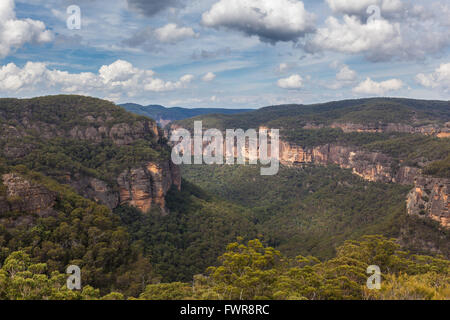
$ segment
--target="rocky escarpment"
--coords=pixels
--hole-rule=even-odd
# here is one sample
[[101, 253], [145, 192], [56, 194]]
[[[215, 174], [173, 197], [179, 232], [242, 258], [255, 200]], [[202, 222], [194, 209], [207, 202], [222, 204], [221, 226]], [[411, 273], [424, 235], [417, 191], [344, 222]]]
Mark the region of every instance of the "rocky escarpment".
[[351, 169], [353, 173], [361, 177], [366, 180], [374, 182], [392, 182], [404, 184], [412, 184], [415, 178], [419, 172], [419, 168], [407, 167], [403, 167], [397, 168], [391, 158], [381, 153], [373, 152], [369, 152], [356, 147], [334, 145], [330, 144], [314, 147], [305, 148], [285, 141], [280, 141], [280, 162], [285, 165], [307, 164], [330, 165], [337, 165], [344, 169]]
[[309, 164], [329, 165], [330, 164], [337, 165], [345, 169], [351, 169], [353, 173], [368, 181], [390, 183], [389, 182], [415, 186], [408, 195], [406, 199], [408, 214], [423, 217], [427, 217], [439, 222], [443, 226], [449, 228], [450, 224], [449, 202], [450, 180], [442, 178], [435, 178], [423, 176], [420, 169], [415, 167], [403, 166], [398, 167], [391, 158], [383, 154], [379, 153], [370, 152], [354, 147], [331, 145], [327, 145], [309, 148], [305, 148], [282, 141], [280, 144], [280, 162], [286, 165]]
[[449, 201], [450, 183], [450, 179], [437, 178], [418, 176], [415, 181], [415, 188], [408, 194], [407, 201], [407, 209], [409, 214], [416, 215], [424, 217], [428, 217], [438, 222], [443, 226], [450, 228], [450, 205]]
[[[436, 136], [440, 138], [446, 138], [450, 137], [450, 122], [448, 122], [444, 125], [433, 124], [412, 126], [412, 125], [400, 123], [386, 123], [364, 124], [345, 122], [335, 122], [328, 126], [328, 127], [341, 129], [344, 133], [356, 132], [379, 133], [390, 133], [394, 132], [415, 134], [420, 134]], [[303, 127], [306, 129], [320, 129], [327, 127], [322, 124], [309, 123]]]
[[5, 195], [0, 197], [0, 213], [11, 212], [22, 212], [30, 214], [35, 214], [44, 215], [52, 211], [52, 207], [55, 206], [57, 194], [40, 185], [33, 183], [17, 174], [12, 173], [2, 175], [2, 182], [5, 189]]
[[127, 170], [122, 173], [118, 178], [118, 184], [120, 189], [119, 198], [120, 205], [125, 203], [138, 208], [142, 211], [146, 212], [155, 206], [165, 209], [165, 196], [168, 190], [174, 185], [179, 189], [181, 188], [181, 175], [177, 166], [168, 161], [162, 164], [148, 163], [140, 167]]
[[[31, 99], [0, 99], [0, 156], [12, 164], [19, 163], [29, 164], [43, 173], [71, 186], [81, 195], [113, 209], [122, 204], [134, 206], [144, 212], [156, 206], [165, 210], [165, 195], [172, 185], [180, 188], [181, 178], [177, 167], [171, 164], [168, 154], [169, 149], [155, 121], [145, 117], [134, 115], [107, 101], [82, 96], [56, 96]], [[100, 156], [96, 154], [97, 145]], [[37, 157], [31, 156], [35, 152]]]
[[181, 188], [181, 176], [179, 168], [170, 161], [164, 162], [149, 162], [140, 166], [127, 169], [122, 172], [116, 179], [117, 186], [110, 185], [103, 181], [95, 178], [84, 176], [67, 177], [67, 182], [80, 194], [99, 203], [107, 206], [112, 209], [124, 204], [138, 208], [141, 212], [146, 212], [157, 206], [165, 212], [165, 196], [173, 184], [179, 191]]
[[92, 141], [98, 143], [106, 138], [110, 138], [116, 145], [121, 146], [131, 144], [138, 139], [142, 139], [146, 137], [146, 135], [151, 134], [157, 137], [159, 136], [158, 128], [155, 122], [149, 121], [137, 121], [131, 124], [125, 123], [121, 123], [115, 124], [110, 127], [105, 125], [104, 119], [94, 119], [93, 117], [89, 117], [90, 121], [98, 124], [101, 126], [76, 126], [67, 133], [70, 138], [86, 140]]
[[334, 164], [346, 169], [351, 169], [353, 173], [368, 181], [389, 183], [390, 182], [409, 185], [414, 184], [415, 186], [408, 195], [406, 199], [408, 214], [431, 218], [439, 223], [446, 228], [450, 227], [449, 199], [450, 185], [450, 180], [442, 178], [435, 178], [423, 176], [419, 168], [404, 166], [397, 167], [393, 165], [392, 159], [385, 155], [379, 153], [369, 152], [353, 147], [346, 147], [342, 146], [328, 145], [310, 148], [304, 148], [281, 141], [280, 148], [280, 161], [287, 165], [292, 165], [305, 163], [309, 163], [323, 165]]
[[[427, 178], [423, 177], [420, 168], [407, 166], [403, 166], [390, 157], [382, 153], [374, 152], [370, 152], [359, 147], [330, 144], [312, 147], [304, 147], [285, 141], [280, 140], [279, 159], [283, 165], [290, 166], [309, 164], [321, 165], [325, 166], [330, 165], [337, 165], [344, 169], [350, 169], [355, 174], [368, 181], [388, 183], [396, 183], [416, 186], [407, 199], [408, 213], [430, 218], [440, 222], [442, 226], [449, 227], [448, 222], [448, 187], [435, 187], [438, 185], [448, 186], [448, 181], [440, 179]], [[235, 150], [235, 156], [237, 156], [236, 152], [243, 154], [246, 159], [250, 158], [248, 150], [248, 143], [240, 150]], [[432, 188], [433, 192], [425, 192], [424, 181], [429, 181], [425, 184], [433, 184]], [[419, 193], [424, 194], [428, 194], [428, 201], [425, 205], [421, 196], [415, 196]], [[204, 149], [207, 145], [208, 144], [204, 144]], [[259, 129], [266, 129], [262, 127]]]
[[[85, 116], [83, 125], [77, 125], [71, 128], [63, 129], [61, 127], [41, 121], [32, 121], [26, 115], [14, 121], [14, 125], [8, 124], [1, 124], [0, 127], [2, 135], [2, 139], [21, 139], [28, 136], [32, 133], [44, 139], [50, 139], [56, 137], [63, 137], [84, 140], [99, 143], [108, 138], [112, 140], [118, 146], [128, 145], [139, 139], [142, 139], [150, 135], [157, 137], [159, 136], [159, 131], [155, 122], [148, 120], [133, 121], [133, 123], [111, 123], [112, 117], [101, 117]], [[10, 156], [24, 156], [25, 150], [19, 146], [9, 145], [5, 153]], [[20, 149], [24, 152], [17, 153], [16, 149]]]
[[[120, 205], [127, 204], [145, 212], [156, 206], [165, 211], [165, 195], [173, 184], [179, 189], [181, 188], [181, 176], [177, 167], [168, 160], [157, 162], [149, 162], [142, 165], [128, 169], [119, 174], [116, 181], [118, 186], [119, 191], [114, 190], [103, 181], [93, 178], [86, 178], [71, 183], [81, 194], [108, 206], [113, 209]], [[157, 126], [152, 122], [137, 122], [131, 126], [125, 123], [113, 125], [108, 131], [105, 127], [96, 128], [92, 127], [83, 128], [75, 127], [70, 132], [71, 137], [89, 140], [96, 142], [100, 142], [104, 136], [110, 137], [117, 146], [128, 145], [150, 133], [159, 138], [159, 132]]]

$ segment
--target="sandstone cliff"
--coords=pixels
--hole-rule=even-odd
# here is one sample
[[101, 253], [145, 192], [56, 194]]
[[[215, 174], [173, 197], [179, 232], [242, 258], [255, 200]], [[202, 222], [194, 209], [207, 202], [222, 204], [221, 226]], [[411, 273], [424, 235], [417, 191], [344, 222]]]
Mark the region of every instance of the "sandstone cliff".
[[[173, 184], [179, 189], [181, 188], [181, 177], [178, 167], [172, 164], [170, 160], [157, 162], [149, 162], [140, 166], [130, 168], [122, 172], [117, 178], [117, 184], [120, 191], [115, 191], [103, 181], [93, 178], [85, 178], [71, 183], [82, 195], [95, 200], [113, 209], [119, 205], [126, 204], [133, 206], [144, 212], [146, 212], [155, 206], [161, 208], [165, 212], [165, 195]], [[136, 122], [131, 126], [125, 123], [113, 125], [110, 129], [100, 126], [99, 128], [89, 127], [82, 129], [78, 127], [73, 128], [70, 132], [71, 137], [99, 142], [106, 136], [110, 138], [119, 146], [131, 144], [137, 139], [142, 139], [149, 133], [159, 138], [160, 133], [155, 123], [148, 121], [143, 122]]]
[[[136, 207], [144, 212], [155, 206], [165, 210], [165, 195], [173, 184], [180, 189], [181, 179], [178, 168], [171, 163], [168, 155], [168, 148], [155, 121], [144, 117], [131, 114], [107, 101], [87, 97], [73, 96], [57, 96], [51, 97], [19, 100], [14, 99], [0, 106], [0, 144], [3, 148], [0, 152], [0, 156], [10, 160], [10, 162], [21, 161], [34, 165], [43, 159], [44, 164], [40, 163], [37, 167], [45, 167], [49, 162], [58, 169], [51, 168], [42, 173], [49, 175], [61, 182], [69, 184], [81, 195], [113, 209], [122, 204], [128, 204]], [[81, 142], [78, 146], [81, 152], [88, 151], [79, 156], [72, 149], [72, 154], [62, 157], [65, 145], [71, 146], [71, 141]], [[105, 179], [105, 169], [101, 172], [95, 170], [104, 163], [111, 161], [111, 165], [105, 165], [106, 170], [113, 168], [114, 172], [106, 172], [110, 175]], [[44, 147], [53, 146], [28, 161], [30, 154]], [[103, 156], [96, 160], [95, 150], [97, 145]], [[58, 161], [65, 163], [67, 158], [68, 165], [59, 165]], [[52, 145], [53, 141], [63, 141], [63, 145], [56, 143]], [[134, 161], [129, 164], [128, 159]], [[134, 151], [140, 154], [135, 155]], [[149, 158], [144, 157], [148, 154]]]
[[329, 144], [321, 146], [306, 148], [290, 143], [284, 141], [280, 141], [280, 162], [285, 165], [307, 164], [330, 165], [337, 165], [344, 169], [351, 169], [353, 173], [368, 181], [389, 183], [390, 182], [405, 184], [413, 184], [415, 178], [420, 172], [419, 168], [404, 166], [398, 167], [390, 157], [381, 153], [367, 151], [357, 147], [347, 146], [342, 146]]
[[[334, 122], [328, 127], [341, 129], [344, 133], [356, 132], [379, 133], [388, 133], [392, 132], [407, 133], [413, 134], [413, 133], [436, 136], [442, 138], [450, 137], [450, 123], [448, 122], [444, 125], [433, 124], [423, 125], [415, 125], [417, 126], [401, 123], [388, 123], [364, 124], [345, 122]], [[320, 129], [326, 126], [322, 124], [317, 124], [309, 123], [304, 126], [304, 129]]]
[[408, 194], [407, 201], [407, 209], [409, 214], [428, 217], [438, 222], [443, 226], [450, 228], [450, 205], [449, 201], [450, 183], [450, 179], [436, 178], [417, 176], [415, 183], [415, 188]]
[[169, 161], [161, 164], [149, 163], [140, 167], [127, 170], [120, 174], [117, 180], [120, 189], [119, 198], [119, 204], [125, 203], [138, 208], [142, 211], [146, 212], [155, 206], [165, 209], [165, 195], [173, 184], [179, 189], [181, 188], [181, 176], [178, 168]]
[[57, 194], [42, 186], [31, 182], [14, 173], [9, 174], [3, 174], [2, 179], [3, 185], [6, 189], [6, 193], [5, 197], [0, 197], [0, 213], [9, 212], [22, 212], [32, 214], [44, 215], [51, 212], [51, 208], [55, 205]]
[[[308, 164], [323, 165], [336, 165], [344, 169], [350, 169], [355, 174], [368, 181], [374, 182], [391, 183], [397, 183], [407, 185], [416, 185], [415, 189], [413, 189], [407, 199], [408, 213], [413, 214], [421, 213], [420, 216], [427, 217], [439, 221], [442, 226], [449, 227], [448, 218], [448, 195], [449, 191], [448, 184], [448, 180], [440, 179], [426, 178], [422, 176], [420, 168], [400, 165], [390, 157], [384, 154], [376, 152], [372, 152], [353, 146], [345, 146], [329, 144], [313, 147], [304, 147], [288, 142], [281, 140], [279, 158], [281, 163], [286, 166], [292, 166]], [[427, 181], [426, 185], [433, 184], [432, 193], [427, 192], [428, 202], [424, 204], [420, 194], [424, 193], [424, 181]], [[239, 152], [248, 160], [254, 160], [248, 151], [248, 144], [240, 150], [235, 150], [235, 158]], [[401, 130], [401, 128], [395, 127], [394, 130]], [[191, 152], [193, 152], [193, 146], [191, 146]], [[436, 186], [442, 184], [441, 188]], [[207, 145], [208, 144], [204, 144], [204, 149]], [[268, 129], [262, 127], [259, 129]]]
[[427, 217], [439, 222], [443, 226], [449, 228], [450, 224], [449, 201], [450, 183], [450, 179], [425, 177], [421, 174], [421, 170], [415, 167], [403, 166], [398, 167], [391, 158], [383, 154], [365, 151], [355, 147], [328, 145], [310, 148], [305, 148], [282, 141], [280, 144], [280, 162], [286, 165], [307, 164], [313, 164], [326, 165], [333, 164], [345, 169], [351, 169], [353, 173], [368, 181], [390, 183], [398, 183], [408, 185], [415, 185], [414, 189], [407, 196], [407, 206], [408, 214]]

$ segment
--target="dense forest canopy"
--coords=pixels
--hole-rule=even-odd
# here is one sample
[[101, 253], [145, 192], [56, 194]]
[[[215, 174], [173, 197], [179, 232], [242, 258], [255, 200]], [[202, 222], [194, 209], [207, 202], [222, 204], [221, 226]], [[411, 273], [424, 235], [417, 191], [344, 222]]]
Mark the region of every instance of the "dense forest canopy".
[[[170, 155], [170, 148], [162, 132], [152, 119], [132, 114], [109, 102], [93, 98], [76, 96], [55, 96], [30, 99], [0, 99], [0, 176], [11, 175], [21, 183], [29, 185], [38, 193], [48, 193], [52, 203], [52, 210], [28, 212], [24, 198], [13, 195], [0, 178], [0, 299], [378, 299], [449, 299], [449, 233], [436, 222], [406, 215], [405, 197], [412, 186], [368, 181], [336, 166], [282, 166], [279, 174], [271, 178], [260, 176], [258, 166], [182, 166], [182, 189], [172, 186], [165, 196], [165, 209], [154, 207], [146, 213], [124, 203], [111, 209], [94, 198], [83, 197], [68, 181], [81, 177], [94, 178], [105, 182], [108, 187], [118, 192], [117, 177], [122, 171], [150, 162], [166, 161]], [[308, 146], [335, 143], [358, 146], [367, 150], [384, 152], [399, 162], [419, 166], [427, 174], [448, 179], [450, 140], [425, 135], [396, 132], [345, 132], [338, 128], [323, 127], [314, 130], [297, 127], [306, 123], [330, 124], [336, 121], [362, 122], [367, 117], [375, 121], [402, 121], [410, 117], [417, 117], [417, 125], [442, 124], [449, 121], [448, 103], [395, 99], [367, 99], [306, 106], [286, 106], [270, 107], [237, 116], [223, 115], [204, 116], [207, 126], [243, 128], [282, 124], [284, 138]], [[82, 291], [69, 291], [65, 285], [67, 265], [81, 266], [83, 287]], [[379, 265], [383, 272], [382, 290], [367, 291], [366, 282], [368, 265]]]

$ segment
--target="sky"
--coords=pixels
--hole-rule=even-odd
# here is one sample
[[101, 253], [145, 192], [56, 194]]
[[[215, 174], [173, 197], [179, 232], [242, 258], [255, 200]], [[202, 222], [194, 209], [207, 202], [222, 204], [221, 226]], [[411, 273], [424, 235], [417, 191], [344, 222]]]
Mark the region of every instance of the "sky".
[[0, 97], [15, 97], [24, 98], [56, 94], [79, 94], [93, 96], [119, 103], [160, 104], [166, 106], [196, 107], [251, 108], [290, 103], [307, 104], [336, 100], [383, 96], [444, 100], [450, 100], [450, 0], [420, 0], [190, 0], [0, 0]]

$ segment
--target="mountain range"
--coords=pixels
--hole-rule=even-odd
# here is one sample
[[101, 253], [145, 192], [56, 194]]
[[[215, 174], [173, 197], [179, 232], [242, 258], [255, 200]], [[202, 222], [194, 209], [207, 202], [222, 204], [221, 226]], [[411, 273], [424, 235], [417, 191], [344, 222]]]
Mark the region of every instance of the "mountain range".
[[212, 114], [236, 114], [251, 111], [251, 109], [238, 109], [204, 108], [187, 108], [175, 107], [169, 108], [159, 105], [151, 105], [143, 106], [138, 104], [129, 103], [119, 105], [124, 108], [128, 111], [137, 114], [146, 116], [156, 120], [160, 126], [164, 127], [171, 122], [177, 120], [181, 120], [201, 115]]
[[[0, 99], [0, 298], [90, 299], [103, 297], [120, 299], [131, 297], [146, 299], [254, 299], [349, 299], [401, 297], [405, 291], [421, 297], [448, 298], [447, 286], [450, 262], [449, 201], [450, 171], [450, 102], [383, 98], [340, 101], [314, 105], [291, 105], [275, 106], [234, 114], [209, 114], [174, 121], [163, 130], [152, 118], [132, 113], [107, 101], [83, 96], [61, 95], [26, 99]], [[260, 176], [259, 165], [174, 165], [170, 160], [171, 149], [166, 136], [181, 127], [192, 129], [194, 120], [202, 120], [204, 128], [280, 128], [280, 172], [274, 176]], [[366, 291], [364, 274], [367, 266], [375, 264], [385, 270], [387, 287], [376, 293]], [[73, 293], [65, 289], [65, 268], [69, 265], [81, 266], [83, 292]], [[445, 284], [437, 289], [432, 283]]]

